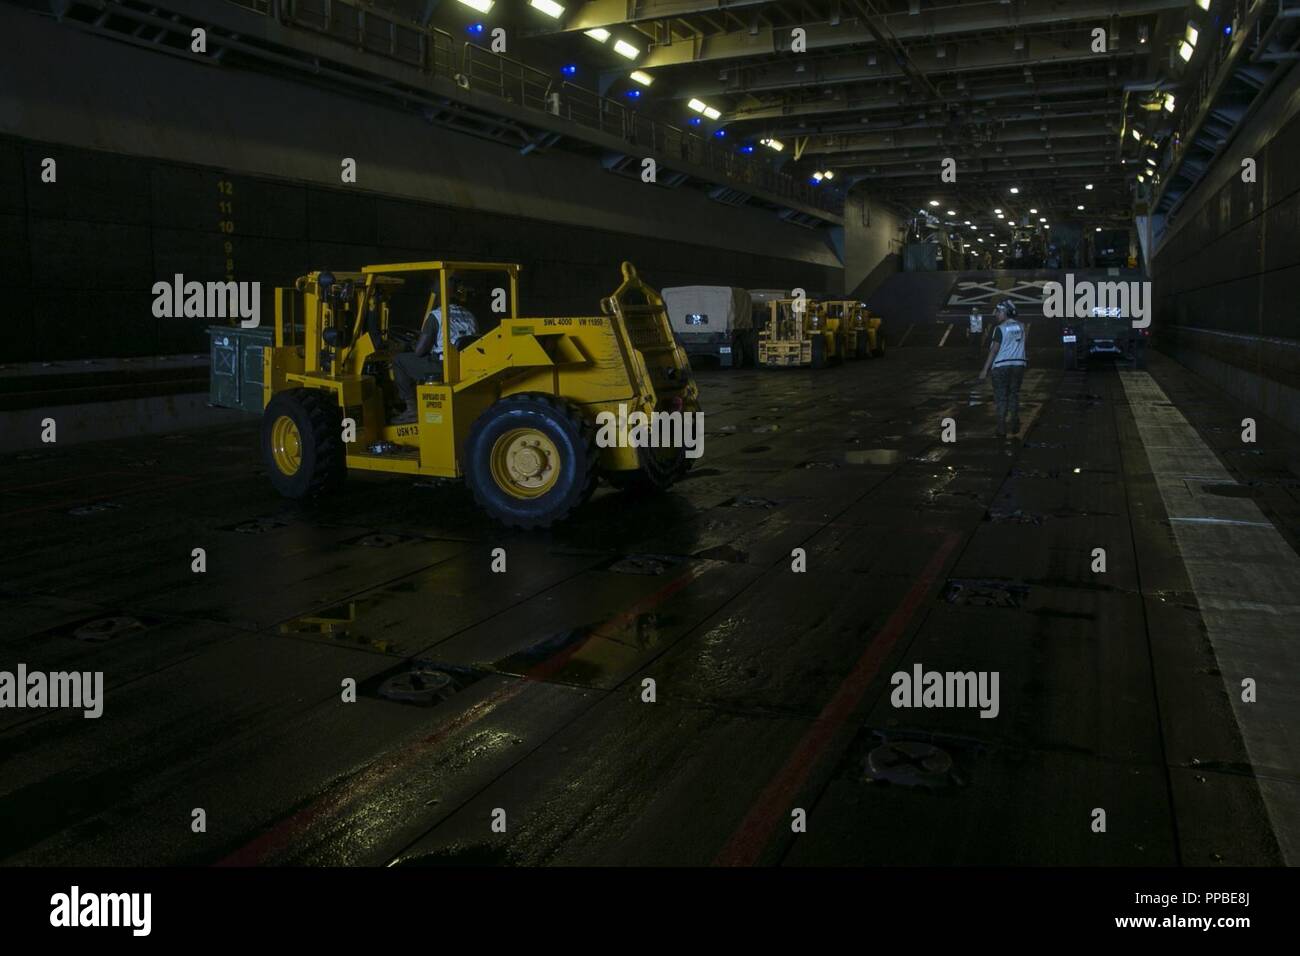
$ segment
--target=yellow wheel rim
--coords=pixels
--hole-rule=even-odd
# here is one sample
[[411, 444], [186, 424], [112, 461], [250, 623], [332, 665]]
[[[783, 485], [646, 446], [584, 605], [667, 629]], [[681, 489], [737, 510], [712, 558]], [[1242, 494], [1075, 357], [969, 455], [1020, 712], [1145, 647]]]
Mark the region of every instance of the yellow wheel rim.
[[272, 457], [276, 467], [284, 475], [291, 476], [297, 473], [302, 463], [300, 434], [296, 424], [290, 416], [282, 415], [274, 421], [271, 433], [271, 447]]
[[560, 475], [561, 461], [557, 447], [545, 433], [533, 428], [518, 428], [504, 433], [494, 443], [491, 453], [491, 471], [494, 482], [503, 491], [517, 499], [535, 499], [549, 492], [555, 485]]

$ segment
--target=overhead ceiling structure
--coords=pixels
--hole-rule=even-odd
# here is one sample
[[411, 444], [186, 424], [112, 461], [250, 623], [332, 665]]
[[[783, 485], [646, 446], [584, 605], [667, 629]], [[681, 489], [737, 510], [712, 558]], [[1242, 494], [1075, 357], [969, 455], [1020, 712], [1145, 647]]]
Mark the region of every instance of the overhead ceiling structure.
[[[1196, 59], [1180, 54], [1191, 32], [1208, 36], [1262, 0], [554, 0], [563, 10], [525, 22], [528, 37], [560, 44], [577, 40], [576, 53], [606, 53], [587, 31], [618, 35], [641, 52], [634, 60], [600, 59], [602, 88], [617, 91], [633, 68], [651, 78], [638, 107], [679, 123], [702, 103], [719, 113], [717, 122], [703, 124], [739, 149], [755, 149], [788, 172], [839, 186], [862, 183], [872, 194], [910, 210], [935, 208], [988, 222], [1000, 207], [1006, 220], [1075, 219], [1100, 226], [1128, 222], [1149, 181], [1136, 176], [1179, 123], [1179, 91], [1191, 87]], [[944, 182], [940, 175], [944, 159], [955, 160], [956, 182]]]
[[561, 149], [592, 154], [612, 173], [637, 176], [646, 156], [657, 158], [667, 188], [695, 188], [718, 202], [755, 205], [811, 229], [841, 226], [844, 195], [857, 188], [909, 215], [923, 210], [956, 227], [1073, 222], [1101, 229], [1150, 214], [1157, 229], [1171, 216], [1266, 88], [1300, 55], [1300, 0], [226, 0], [9, 0], [43, 10], [74, 26], [175, 55], [186, 55], [192, 26], [208, 28], [213, 60], [230, 69], [271, 70], [421, 110], [431, 121], [532, 151]]

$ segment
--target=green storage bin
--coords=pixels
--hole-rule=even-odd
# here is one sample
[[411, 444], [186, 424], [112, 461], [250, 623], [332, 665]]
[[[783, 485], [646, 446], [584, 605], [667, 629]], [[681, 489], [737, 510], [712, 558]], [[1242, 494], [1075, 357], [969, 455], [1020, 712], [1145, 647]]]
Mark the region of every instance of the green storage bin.
[[273, 329], [260, 327], [246, 329], [232, 326], [210, 326], [208, 330], [210, 341], [210, 403], [215, 406], [238, 409], [247, 412], [260, 414], [263, 408], [263, 348], [272, 344]]

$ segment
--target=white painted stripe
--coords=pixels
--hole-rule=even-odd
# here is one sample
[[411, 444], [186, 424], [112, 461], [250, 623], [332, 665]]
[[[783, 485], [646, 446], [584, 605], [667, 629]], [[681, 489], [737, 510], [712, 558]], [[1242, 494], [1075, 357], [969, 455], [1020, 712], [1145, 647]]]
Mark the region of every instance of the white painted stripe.
[[1177, 522], [1234, 525], [1245, 526], [1266, 527], [1273, 528], [1272, 522], [1257, 522], [1223, 518], [1207, 517], [1177, 517], [1171, 518], [1171, 521]]
[[[1211, 494], [1186, 477], [1231, 484], [1237, 483], [1149, 374], [1138, 371], [1120, 371], [1120, 377], [1202, 616], [1257, 783], [1286, 864], [1300, 864], [1300, 693], [1300, 638], [1295, 615], [1284, 611], [1300, 592], [1300, 558], [1252, 500]], [[1258, 698], [1256, 703], [1243, 703], [1241, 681], [1247, 677], [1256, 680]]]
[[951, 323], [946, 329], [939, 343], [939, 347], [942, 347], [946, 342], [954, 327]]
[[898, 342], [896, 347], [901, 346], [915, 326], [915, 322], [907, 327], [903, 335]]

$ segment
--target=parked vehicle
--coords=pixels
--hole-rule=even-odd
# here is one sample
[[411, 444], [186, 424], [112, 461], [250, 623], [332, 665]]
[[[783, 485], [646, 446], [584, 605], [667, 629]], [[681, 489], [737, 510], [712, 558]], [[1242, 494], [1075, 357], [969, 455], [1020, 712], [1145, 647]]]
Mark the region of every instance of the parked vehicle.
[[691, 358], [705, 357], [716, 358], [722, 368], [738, 368], [755, 365], [758, 347], [751, 295], [745, 289], [719, 286], [688, 286], [663, 289], [661, 294], [668, 312], [674, 335]]

